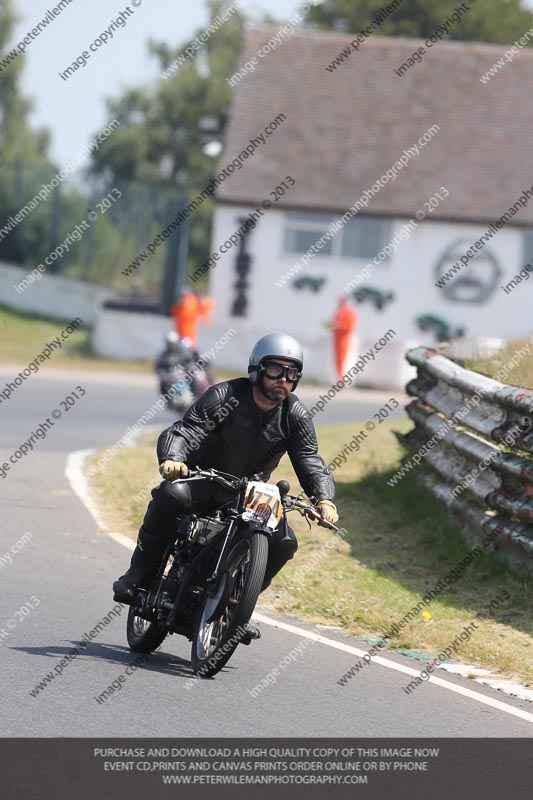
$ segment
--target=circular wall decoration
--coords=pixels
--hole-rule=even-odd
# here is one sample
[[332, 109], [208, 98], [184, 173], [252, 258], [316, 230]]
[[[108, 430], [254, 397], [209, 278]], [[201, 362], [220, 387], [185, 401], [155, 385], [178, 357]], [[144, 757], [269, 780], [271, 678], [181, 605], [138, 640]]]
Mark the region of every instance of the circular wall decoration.
[[498, 285], [503, 272], [499, 262], [487, 245], [463, 266], [459, 260], [472, 245], [472, 239], [459, 239], [447, 247], [435, 266], [435, 273], [436, 283], [442, 280], [448, 271], [456, 264], [460, 267], [456, 273], [443, 283], [439, 289], [449, 301], [460, 303], [472, 303], [479, 304], [485, 302], [492, 294]]

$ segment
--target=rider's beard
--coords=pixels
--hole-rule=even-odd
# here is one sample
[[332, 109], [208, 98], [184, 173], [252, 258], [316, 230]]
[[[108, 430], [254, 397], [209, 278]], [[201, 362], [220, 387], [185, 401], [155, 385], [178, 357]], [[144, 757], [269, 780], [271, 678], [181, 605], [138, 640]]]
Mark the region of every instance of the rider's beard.
[[266, 390], [262, 380], [259, 384], [259, 390], [267, 399], [274, 401], [279, 401], [285, 399], [291, 391], [292, 384], [286, 383], [275, 383], [270, 389]]

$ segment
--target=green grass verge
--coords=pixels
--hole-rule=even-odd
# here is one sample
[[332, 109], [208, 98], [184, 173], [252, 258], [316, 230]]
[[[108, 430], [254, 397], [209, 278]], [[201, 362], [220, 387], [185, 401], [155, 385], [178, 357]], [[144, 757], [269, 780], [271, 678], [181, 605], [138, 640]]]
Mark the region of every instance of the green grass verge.
[[[340, 522], [349, 532], [334, 548], [324, 549], [332, 534], [314, 525], [310, 530], [304, 520], [293, 513], [290, 518], [299, 540], [299, 551], [260, 598], [261, 606], [297, 616], [309, 622], [344, 627], [351, 635], [378, 638], [391, 628], [464, 558], [470, 548], [459, 531], [430, 493], [417, 483], [411, 472], [394, 489], [385, 482], [397, 470], [403, 450], [393, 435], [394, 430], [406, 431], [412, 425], [407, 419], [383, 422], [362, 444], [359, 452], [351, 454], [342, 468], [335, 471]], [[495, 671], [528, 686], [533, 683], [533, 605], [530, 582], [508, 570], [506, 566], [484, 554], [472, 562], [457, 580], [434, 599], [427, 609], [430, 617], [416, 616], [392, 638], [389, 647], [438, 653], [450, 644], [500, 592], [507, 591], [510, 597], [490, 616], [477, 620], [478, 629], [467, 642], [462, 643], [453, 659]], [[158, 481], [154, 436], [143, 439], [138, 448], [121, 450], [94, 480], [94, 489], [109, 527], [135, 537], [149, 498], [149, 487]], [[317, 426], [321, 454], [329, 462], [362, 427], [361, 423]], [[300, 491], [289, 461], [285, 456], [274, 478], [290, 481], [293, 493]], [[136, 502], [131, 499], [144, 489], [146, 493]]]
[[497, 375], [502, 368], [508, 369], [507, 365], [523, 347], [524, 358], [519, 358], [518, 363], [514, 364], [509, 370], [506, 376], [500, 382], [524, 387], [533, 388], [533, 357], [524, 354], [529, 346], [530, 349], [533, 339], [523, 339], [508, 343], [502, 351], [495, 357], [491, 359], [481, 360], [475, 360], [471, 359], [465, 360], [465, 367], [470, 370], [480, 372], [490, 377]]
[[[0, 306], [0, 364], [28, 364], [41, 352], [48, 342], [56, 338], [72, 319], [62, 321], [35, 314], [25, 314]], [[51, 365], [56, 368], [89, 369], [103, 371], [147, 372], [153, 369], [152, 361], [119, 361], [97, 357], [90, 351], [90, 329], [84, 325], [72, 333], [62, 344], [61, 350], [55, 350], [52, 356], [40, 369], [46, 369]]]

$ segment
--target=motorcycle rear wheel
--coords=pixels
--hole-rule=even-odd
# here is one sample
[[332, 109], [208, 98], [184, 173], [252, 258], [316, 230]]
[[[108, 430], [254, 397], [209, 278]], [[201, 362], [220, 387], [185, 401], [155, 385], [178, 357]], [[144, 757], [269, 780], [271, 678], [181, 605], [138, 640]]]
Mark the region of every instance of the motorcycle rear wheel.
[[[148, 653], [152, 652], [160, 646], [168, 634], [168, 629], [160, 624], [145, 619], [136, 613], [137, 609], [135, 604], [130, 606], [127, 621], [127, 639], [130, 649], [135, 652]], [[172, 561], [169, 556], [162, 572], [161, 567], [151, 585], [150, 595], [156, 604], [160, 594], [164, 578], [172, 564]]]
[[198, 611], [192, 643], [191, 660], [194, 671], [203, 677], [210, 677], [218, 673], [225, 665], [231, 657], [244, 635], [243, 627], [249, 620], [255, 607], [264, 578], [268, 555], [268, 539], [263, 533], [251, 533], [238, 541], [229, 553], [225, 572], [221, 576], [213, 592], [205, 591]]
[[130, 649], [135, 652], [148, 653], [152, 652], [160, 646], [168, 634], [168, 630], [157, 623], [149, 621], [135, 614], [135, 608], [130, 606], [127, 622], [127, 638]]

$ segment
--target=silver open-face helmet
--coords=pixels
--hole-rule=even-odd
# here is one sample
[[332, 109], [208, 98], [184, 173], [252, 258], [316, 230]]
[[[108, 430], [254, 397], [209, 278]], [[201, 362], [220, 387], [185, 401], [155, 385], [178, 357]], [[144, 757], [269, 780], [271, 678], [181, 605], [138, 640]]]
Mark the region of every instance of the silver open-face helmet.
[[303, 366], [303, 351], [299, 342], [291, 335], [284, 333], [270, 333], [260, 338], [253, 347], [250, 355], [248, 369], [249, 379], [252, 384], [257, 384], [261, 376], [265, 369], [264, 362], [268, 360], [277, 358], [292, 361], [298, 369], [298, 376], [292, 387], [294, 390], [302, 376]]

